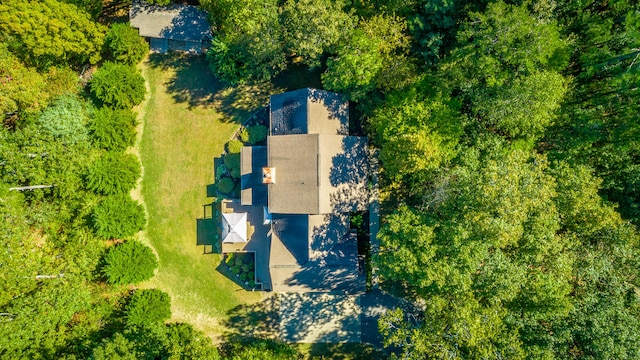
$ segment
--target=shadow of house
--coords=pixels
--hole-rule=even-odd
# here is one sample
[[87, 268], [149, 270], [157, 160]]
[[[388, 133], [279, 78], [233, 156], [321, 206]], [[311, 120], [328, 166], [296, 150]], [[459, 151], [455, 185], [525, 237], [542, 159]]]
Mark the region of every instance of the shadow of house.
[[174, 4], [167, 6], [160, 6], [140, 1], [134, 1], [130, 9], [129, 16], [131, 26], [138, 29], [140, 35], [149, 41], [152, 52], [166, 53], [168, 51], [182, 51], [192, 53], [201, 53], [207, 50], [212, 37], [210, 26], [207, 20], [207, 13], [192, 5]]

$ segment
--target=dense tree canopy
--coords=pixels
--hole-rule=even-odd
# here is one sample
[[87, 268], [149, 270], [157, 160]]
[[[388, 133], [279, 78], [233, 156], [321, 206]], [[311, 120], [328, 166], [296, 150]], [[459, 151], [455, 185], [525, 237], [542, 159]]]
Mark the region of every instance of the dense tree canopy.
[[158, 289], [142, 289], [135, 292], [131, 297], [126, 307], [127, 326], [147, 326], [159, 324], [166, 320], [171, 316], [170, 299], [168, 294]]
[[46, 67], [57, 64], [69, 63], [78, 66], [89, 62], [93, 64], [97, 63], [100, 59], [104, 38], [104, 27], [92, 21], [89, 15], [74, 5], [56, 0], [45, 0], [33, 2], [20, 0], [6, 0], [0, 6], [0, 39], [28, 65], [40, 67]]
[[144, 98], [146, 91], [142, 75], [132, 66], [110, 62], [106, 62], [94, 75], [91, 81], [91, 91], [94, 96], [105, 105], [118, 109], [127, 109], [139, 104]]
[[[101, 270], [109, 282], [113, 284], [136, 284], [149, 279], [153, 276], [154, 272], [158, 265], [156, 257], [150, 248], [136, 240], [128, 240], [109, 249], [104, 258], [104, 265]], [[133, 298], [133, 302], [128, 309], [131, 313], [131, 324], [136, 325], [140, 324], [141, 320], [138, 306], [146, 306], [142, 303], [149, 301], [148, 296], [155, 298], [156, 293], [143, 293]], [[164, 317], [162, 308], [158, 314]], [[165, 300], [163, 295], [161, 295], [160, 301]]]
[[106, 34], [105, 39], [105, 45], [113, 59], [119, 62], [130, 65], [134, 65], [141, 61], [143, 57], [147, 55], [149, 51], [149, 45], [145, 42], [143, 38], [139, 36], [138, 31], [127, 24], [117, 23], [118, 24], [113, 24]]
[[89, 130], [92, 141], [98, 147], [113, 151], [122, 151], [134, 144], [136, 137], [136, 128], [137, 122], [135, 113], [128, 109], [118, 110], [114, 110], [107, 107], [103, 107], [94, 112], [92, 118], [89, 123]]
[[87, 176], [87, 188], [98, 193], [106, 195], [127, 193], [134, 188], [141, 173], [141, 167], [138, 158], [132, 154], [113, 152], [108, 152], [96, 160], [89, 166]]
[[130, 198], [128, 194], [117, 194], [106, 197], [93, 209], [92, 220], [94, 229], [97, 235], [105, 239], [122, 238], [128, 238], [144, 228], [146, 217], [143, 207], [137, 202]]

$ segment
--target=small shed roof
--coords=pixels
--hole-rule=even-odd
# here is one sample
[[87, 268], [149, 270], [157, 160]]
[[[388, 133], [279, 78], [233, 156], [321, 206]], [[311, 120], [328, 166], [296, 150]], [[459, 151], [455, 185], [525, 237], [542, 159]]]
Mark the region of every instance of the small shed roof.
[[200, 41], [211, 36], [211, 30], [207, 18], [207, 13], [192, 5], [174, 4], [167, 6], [160, 6], [149, 4], [143, 1], [134, 1], [131, 7], [129, 15], [131, 26], [139, 29], [140, 36], [154, 38], [162, 38], [186, 41]]
[[247, 242], [247, 213], [222, 213], [222, 233], [223, 243], [232, 243]]

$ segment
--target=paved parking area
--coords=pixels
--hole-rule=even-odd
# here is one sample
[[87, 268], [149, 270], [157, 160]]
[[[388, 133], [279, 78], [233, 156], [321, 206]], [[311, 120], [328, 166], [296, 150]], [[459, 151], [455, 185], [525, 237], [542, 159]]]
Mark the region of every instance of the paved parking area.
[[340, 295], [325, 293], [281, 293], [279, 296], [280, 332], [279, 336], [282, 341], [293, 343], [344, 343], [361, 341], [361, 311], [359, 295]]

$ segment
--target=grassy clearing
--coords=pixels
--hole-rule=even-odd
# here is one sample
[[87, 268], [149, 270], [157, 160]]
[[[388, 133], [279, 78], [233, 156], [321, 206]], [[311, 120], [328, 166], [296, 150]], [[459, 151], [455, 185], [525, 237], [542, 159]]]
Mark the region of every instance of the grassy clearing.
[[217, 339], [225, 330], [222, 324], [230, 310], [239, 305], [255, 303], [262, 298], [262, 293], [245, 291], [215, 269], [221, 261], [219, 254], [203, 254], [203, 248], [196, 246], [196, 219], [203, 216], [203, 205], [212, 201], [206, 194], [207, 185], [213, 183], [213, 159], [221, 154], [225, 143], [239, 127], [239, 122], [267, 101], [266, 95], [273, 90], [261, 86], [262, 92], [250, 87], [225, 87], [212, 76], [203, 58], [171, 57], [152, 55], [142, 66], [143, 74], [148, 83], [148, 100], [139, 110], [144, 129], [140, 144], [140, 154], [144, 170], [141, 192], [148, 212], [148, 226], [143, 237], [155, 250], [159, 257], [160, 266], [156, 276], [142, 287], [158, 287], [172, 296], [172, 321], [189, 322], [212, 337]]

